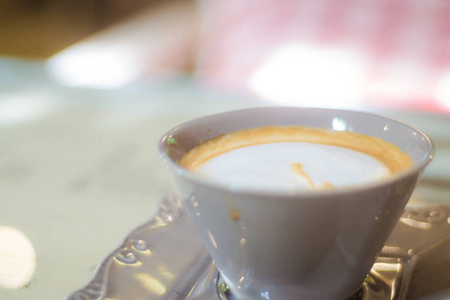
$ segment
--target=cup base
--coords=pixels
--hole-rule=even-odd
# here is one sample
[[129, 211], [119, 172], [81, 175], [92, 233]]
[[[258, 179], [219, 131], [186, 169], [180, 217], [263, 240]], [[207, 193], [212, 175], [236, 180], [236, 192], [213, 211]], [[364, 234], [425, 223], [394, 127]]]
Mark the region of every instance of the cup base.
[[[377, 269], [380, 267], [375, 264], [370, 274], [368, 274], [365, 280], [356, 293], [355, 293], [346, 300], [398, 300], [400, 298], [393, 296], [397, 294], [395, 288], [398, 281], [402, 279], [403, 272], [398, 270], [393, 274], [389, 274], [389, 278], [388, 280], [384, 274], [377, 273]], [[215, 279], [218, 299], [225, 300], [240, 300], [231, 291], [229, 287], [219, 273], [216, 280]], [[397, 268], [396, 264], [391, 262], [391, 268]], [[383, 267], [386, 267], [385, 263]], [[264, 297], [260, 298], [264, 300]]]

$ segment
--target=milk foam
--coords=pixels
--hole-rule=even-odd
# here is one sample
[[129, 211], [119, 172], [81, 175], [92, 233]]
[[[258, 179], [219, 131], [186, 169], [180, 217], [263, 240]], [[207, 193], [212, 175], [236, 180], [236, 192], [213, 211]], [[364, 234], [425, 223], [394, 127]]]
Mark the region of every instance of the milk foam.
[[403, 171], [412, 165], [412, 161], [408, 154], [395, 145], [376, 137], [348, 131], [333, 131], [325, 129], [296, 126], [268, 126], [264, 127], [249, 128], [220, 135], [214, 138], [207, 140], [190, 150], [178, 161], [180, 165], [189, 170], [201, 174], [219, 182], [250, 189], [276, 190], [307, 189], [323, 189], [350, 186], [373, 181], [385, 176]]
[[214, 180], [237, 187], [242, 187], [269, 190], [310, 190], [334, 187], [342, 187], [369, 182], [389, 175], [389, 170], [383, 163], [371, 156], [351, 149], [323, 144], [300, 142], [282, 142], [261, 144], [242, 147], [223, 153], [208, 160], [196, 168], [197, 172]]

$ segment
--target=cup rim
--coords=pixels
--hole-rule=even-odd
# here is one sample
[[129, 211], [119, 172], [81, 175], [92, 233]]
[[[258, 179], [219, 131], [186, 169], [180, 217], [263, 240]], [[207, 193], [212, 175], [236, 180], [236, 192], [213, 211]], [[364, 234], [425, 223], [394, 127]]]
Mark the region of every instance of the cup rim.
[[[419, 175], [432, 160], [435, 154], [435, 146], [432, 140], [421, 130], [411, 125], [399, 120], [379, 114], [364, 111], [328, 108], [302, 107], [274, 106], [258, 107], [233, 110], [212, 114], [197, 118], [184, 122], [169, 130], [160, 138], [158, 150], [163, 161], [182, 178], [193, 183], [213, 189], [225, 191], [246, 195], [260, 195], [281, 197], [285, 196], [289, 198], [299, 196], [318, 197], [326, 195], [333, 195], [346, 194], [354, 192], [359, 192], [383, 187], [416, 175]], [[280, 109], [297, 109], [314, 111], [343, 112], [362, 114], [383, 118], [406, 126], [419, 133], [426, 141], [429, 147], [428, 151], [429, 155], [424, 157], [421, 161], [416, 162], [410, 167], [395, 174], [376, 180], [335, 189], [307, 190], [308, 189], [276, 190], [252, 189], [240, 186], [224, 183], [209, 179], [186, 169], [169, 157], [164, 151], [166, 140], [176, 132], [180, 128], [188, 126], [193, 123], [209, 118], [222, 115], [238, 112], [263, 110]]]

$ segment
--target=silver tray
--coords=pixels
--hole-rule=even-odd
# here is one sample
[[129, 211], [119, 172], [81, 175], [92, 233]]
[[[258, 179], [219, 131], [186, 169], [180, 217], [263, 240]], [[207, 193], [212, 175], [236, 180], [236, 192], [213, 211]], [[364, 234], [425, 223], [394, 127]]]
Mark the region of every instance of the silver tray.
[[[234, 298], [221, 278], [205, 248], [180, 200], [172, 195], [161, 201], [158, 213], [153, 219], [132, 231], [125, 239], [122, 245], [105, 258], [97, 267], [91, 279], [86, 286], [68, 295], [67, 300], [79, 300], [124, 299], [128, 300], [147, 299], [155, 300], [164, 299], [184, 300], [230, 299]], [[353, 296], [351, 300], [395, 300], [412, 299], [429, 300], [450, 298], [450, 206], [428, 206], [407, 208], [358, 293]]]

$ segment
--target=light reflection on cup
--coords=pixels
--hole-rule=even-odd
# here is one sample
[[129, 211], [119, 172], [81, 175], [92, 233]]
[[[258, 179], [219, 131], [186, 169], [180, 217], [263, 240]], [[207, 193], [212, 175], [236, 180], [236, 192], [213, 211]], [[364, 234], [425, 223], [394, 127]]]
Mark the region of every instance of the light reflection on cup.
[[[161, 140], [160, 151], [173, 175], [181, 197], [221, 274], [237, 299], [346, 299], [358, 290], [399, 218], [412, 192], [420, 174], [433, 157], [434, 149], [430, 140], [419, 130], [397, 121], [379, 116], [360, 112], [304, 108], [281, 108], [274, 107], [243, 110], [210, 116], [188, 122], [167, 133]], [[346, 129], [381, 138], [396, 145], [409, 154], [414, 162], [413, 166], [399, 173], [380, 180], [348, 188], [310, 192], [272, 192], [235, 188], [208, 180], [186, 170], [176, 163], [181, 156], [198, 144], [221, 134], [251, 127], [269, 126], [267, 125], [297, 125], [338, 130]]]

